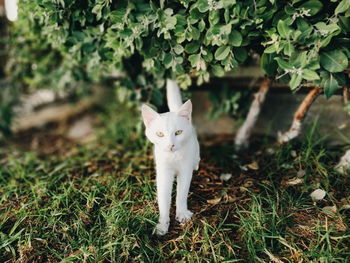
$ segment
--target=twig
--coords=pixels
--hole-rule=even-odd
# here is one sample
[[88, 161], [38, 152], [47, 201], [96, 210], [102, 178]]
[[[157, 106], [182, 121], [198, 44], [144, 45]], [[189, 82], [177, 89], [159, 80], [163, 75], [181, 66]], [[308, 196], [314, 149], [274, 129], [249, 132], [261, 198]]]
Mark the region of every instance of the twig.
[[320, 93], [321, 93], [322, 89], [318, 87], [314, 87], [307, 95], [302, 102], [298, 108], [294, 115], [293, 120], [291, 127], [287, 132], [283, 133], [279, 132], [278, 135], [278, 140], [280, 144], [285, 143], [299, 136], [301, 132], [302, 122], [305, 117], [307, 112], [311, 105]]
[[238, 131], [235, 138], [235, 148], [238, 150], [248, 147], [249, 143], [249, 139], [252, 131], [260, 113], [262, 105], [263, 104], [265, 100], [266, 94], [268, 92], [270, 85], [270, 80], [269, 78], [265, 78], [261, 84], [259, 90], [255, 93], [253, 102], [250, 108], [249, 112], [245, 121]]

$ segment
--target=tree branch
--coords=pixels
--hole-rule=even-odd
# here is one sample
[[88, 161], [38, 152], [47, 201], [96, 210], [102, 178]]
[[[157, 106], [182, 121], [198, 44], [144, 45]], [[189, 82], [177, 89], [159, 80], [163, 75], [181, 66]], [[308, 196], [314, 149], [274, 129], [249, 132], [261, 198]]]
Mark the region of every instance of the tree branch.
[[299, 136], [301, 132], [302, 122], [305, 117], [307, 112], [314, 101], [321, 92], [323, 88], [315, 87], [307, 94], [307, 95], [299, 106], [297, 110], [294, 115], [293, 120], [291, 127], [287, 132], [283, 133], [283, 134], [279, 132], [278, 135], [278, 139], [279, 143], [285, 143]]
[[349, 102], [350, 98], [350, 87], [346, 86], [343, 88], [343, 98], [344, 104], [347, 104]]
[[254, 95], [254, 99], [252, 104], [249, 110], [249, 112], [245, 121], [238, 131], [235, 138], [235, 147], [238, 151], [239, 150], [243, 148], [247, 148], [249, 144], [249, 140], [252, 130], [254, 127], [257, 120], [268, 91], [270, 86], [270, 79], [266, 77], [262, 82], [259, 89]]

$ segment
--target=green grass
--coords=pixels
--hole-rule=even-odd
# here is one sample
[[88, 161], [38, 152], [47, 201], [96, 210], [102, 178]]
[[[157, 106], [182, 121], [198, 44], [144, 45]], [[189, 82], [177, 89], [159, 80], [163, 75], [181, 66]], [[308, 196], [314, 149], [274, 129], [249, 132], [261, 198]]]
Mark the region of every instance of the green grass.
[[[101, 120], [98, 140], [85, 145], [71, 146], [75, 151], [65, 151], [55, 155], [43, 156], [35, 152], [18, 151], [16, 146], [9, 144], [5, 147], [6, 152], [0, 156], [0, 262], [94, 262], [279, 262], [350, 262], [350, 252], [349, 211], [344, 210], [329, 214], [322, 212], [323, 207], [336, 205], [339, 209], [342, 203], [350, 200], [350, 176], [337, 174], [332, 168], [342, 151], [327, 150], [315, 133], [315, 128], [311, 127], [304, 141], [283, 146], [271, 145], [269, 139], [251, 151], [234, 157], [231, 141], [216, 138], [217, 144], [202, 147], [202, 162], [200, 171], [194, 175], [189, 201], [189, 206], [195, 214], [191, 223], [180, 225], [174, 221], [174, 208], [169, 234], [158, 239], [152, 232], [157, 220], [157, 205], [155, 199], [155, 182], [151, 146], [143, 137], [137, 111], [129, 110], [123, 115], [114, 114], [119, 108], [113, 106], [99, 114]], [[308, 196], [317, 186], [327, 191], [326, 198], [315, 205]], [[286, 183], [301, 169], [305, 171], [302, 184], [290, 187]], [[258, 169], [241, 170], [240, 166], [246, 165], [254, 161], [260, 165]], [[230, 172], [234, 175], [227, 183], [219, 179], [220, 174]], [[220, 197], [220, 202], [206, 202]], [[218, 159], [217, 151], [222, 153]], [[267, 149], [272, 147], [274, 153]]]

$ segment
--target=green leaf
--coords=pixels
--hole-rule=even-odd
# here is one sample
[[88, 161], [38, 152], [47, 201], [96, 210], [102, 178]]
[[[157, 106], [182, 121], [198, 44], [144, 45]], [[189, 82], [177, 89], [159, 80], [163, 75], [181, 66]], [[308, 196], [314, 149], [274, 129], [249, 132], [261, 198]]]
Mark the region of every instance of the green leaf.
[[188, 59], [190, 62], [192, 66], [192, 67], [196, 67], [198, 62], [199, 62], [201, 58], [199, 54], [192, 54], [194, 55], [190, 55]]
[[[339, 24], [343, 31], [347, 32], [345, 33], [350, 33], [350, 17], [341, 16], [339, 18]], [[350, 10], [349, 12], [349, 16], [350, 16]]]
[[115, 23], [122, 23], [124, 19], [126, 11], [126, 9], [124, 8], [120, 8], [119, 10], [115, 10], [109, 13], [109, 17], [110, 17], [112, 22]]
[[310, 13], [312, 16], [317, 14], [322, 8], [323, 6], [322, 2], [321, 2], [317, 0], [310, 0], [300, 6], [302, 8], [307, 9], [305, 10], [310, 10]]
[[332, 75], [334, 76], [334, 77], [337, 81], [339, 86], [345, 86], [347, 81], [346, 74], [340, 73], [336, 73]]
[[199, 0], [198, 3], [198, 10], [202, 13], [207, 12], [209, 9], [208, 1], [206, 0]]
[[232, 5], [236, 4], [237, 1], [235, 0], [222, 0], [223, 6], [224, 8], [228, 8], [233, 6]]
[[206, 25], [204, 21], [202, 20], [201, 20], [198, 25], [198, 28], [200, 32], [203, 32], [204, 28], [205, 30]]
[[151, 103], [155, 105], [162, 105], [163, 100], [164, 96], [162, 91], [159, 90], [161, 89], [155, 88], [152, 91], [151, 95], [152, 95], [151, 99]]
[[236, 59], [240, 62], [244, 62], [247, 58], [248, 57], [248, 53], [246, 49], [242, 47], [236, 47], [238, 48], [234, 48], [234, 55]]
[[264, 53], [269, 53], [267, 54], [274, 53], [276, 52], [276, 46], [274, 44], [270, 46], [269, 45], [266, 49], [265, 47]]
[[315, 70], [314, 71], [318, 69], [320, 69], [320, 65], [318, 60], [313, 60], [315, 61], [311, 61], [306, 67], [311, 70]]
[[199, 50], [200, 44], [199, 42], [195, 41], [194, 41], [190, 43], [185, 46], [185, 50], [188, 54], [192, 54], [195, 53]]
[[163, 62], [167, 69], [168, 68], [171, 66], [171, 65], [173, 58], [171, 54], [170, 53], [166, 53], [164, 57]]
[[219, 23], [220, 19], [220, 14], [218, 10], [213, 10], [215, 11], [211, 11], [209, 14], [209, 22], [211, 25], [215, 25]]
[[289, 85], [292, 91], [293, 90], [294, 90], [298, 88], [302, 80], [302, 76], [299, 74], [293, 74], [289, 83]]
[[214, 56], [216, 60], [224, 60], [228, 55], [230, 51], [230, 47], [228, 46], [222, 46], [218, 48], [215, 53]]
[[177, 26], [182, 26], [182, 27], [187, 25], [186, 17], [185, 16], [180, 14], [176, 14], [175, 16], [177, 21]]
[[241, 33], [236, 30], [232, 30], [232, 31], [229, 36], [229, 41], [230, 45], [237, 47], [241, 46], [243, 38], [242, 37]]
[[278, 32], [283, 38], [288, 39], [290, 35], [291, 31], [291, 30], [288, 26], [285, 21], [281, 20], [280, 20], [277, 25], [277, 28]]
[[225, 71], [224, 70], [220, 65], [213, 65], [212, 68], [212, 72], [215, 76], [220, 77], [224, 76], [225, 75]]
[[334, 33], [330, 35], [329, 35], [324, 39], [321, 40], [321, 45], [319, 45], [323, 48], [327, 46], [330, 42], [332, 39], [334, 35]]
[[262, 53], [264, 54], [261, 56], [260, 63], [261, 67], [265, 73], [266, 75], [271, 76], [276, 74], [278, 65], [274, 59], [275, 55], [273, 54]]
[[280, 68], [284, 70], [292, 70], [293, 68], [293, 66], [287, 62], [282, 59], [278, 57], [277, 57], [275, 58], [274, 58], [277, 62]]
[[200, 37], [200, 32], [197, 28], [193, 27], [192, 26], [190, 31], [194, 40], [198, 40]]
[[179, 55], [184, 51], [184, 50], [183, 46], [182, 46], [178, 44], [173, 48], [176, 54]]
[[288, 42], [287, 41], [284, 45], [283, 52], [285, 55], [290, 56], [295, 52], [295, 49], [292, 43]]
[[99, 4], [98, 4], [94, 6], [91, 12], [95, 14], [96, 14], [97, 21], [98, 20], [100, 20], [102, 16], [102, 12], [103, 6]]
[[298, 51], [300, 52], [295, 52], [291, 58], [290, 59], [291, 64], [296, 68], [304, 68], [308, 62], [308, 56], [309, 56], [307, 51]]
[[337, 81], [334, 77], [333, 74], [329, 74], [329, 77], [324, 80], [323, 85], [324, 90], [326, 97], [326, 98], [330, 98], [336, 91], [336, 90], [341, 87], [339, 86]]
[[335, 15], [339, 15], [337, 14], [342, 13], [350, 9], [350, 1], [348, 0], [342, 0], [336, 8], [335, 11]]
[[323, 22], [319, 22], [315, 24], [315, 27], [323, 34], [329, 34], [334, 32], [335, 31], [340, 29], [340, 27], [336, 24], [331, 24], [327, 25], [327, 24]]
[[330, 72], [334, 73], [335, 72], [341, 72], [345, 70], [347, 68], [348, 64], [348, 59], [347, 57], [342, 51], [338, 50], [334, 50], [330, 51], [321, 53], [320, 60], [320, 62], [323, 68], [324, 68]]
[[213, 59], [213, 55], [209, 50], [205, 50], [206, 52], [205, 56], [204, 54], [203, 57], [206, 62], [211, 62]]
[[168, 30], [169, 29], [174, 29], [177, 22], [177, 20], [175, 16], [168, 16], [165, 20], [165, 24]]
[[303, 79], [305, 79], [309, 81], [316, 80], [320, 79], [320, 78], [316, 72], [312, 70], [308, 69], [303, 69], [302, 74]]

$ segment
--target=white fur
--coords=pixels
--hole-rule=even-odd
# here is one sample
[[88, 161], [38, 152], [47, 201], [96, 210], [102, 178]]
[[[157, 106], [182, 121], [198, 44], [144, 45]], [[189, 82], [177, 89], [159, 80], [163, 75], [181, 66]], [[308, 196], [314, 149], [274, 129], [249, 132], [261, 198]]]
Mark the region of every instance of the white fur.
[[179, 110], [182, 104], [182, 101], [179, 87], [175, 81], [168, 79], [166, 83], [167, 96], [167, 100], [169, 109], [171, 112], [175, 112]]
[[[179, 88], [174, 81], [167, 80], [167, 94], [170, 112], [159, 114], [146, 105], [142, 105], [142, 114], [146, 129], [146, 136], [154, 145], [154, 150], [156, 169], [157, 195], [160, 215], [159, 222], [156, 227], [156, 234], [161, 235], [167, 234], [170, 220], [169, 215], [171, 200], [171, 195], [174, 176], [177, 176], [176, 216], [177, 221], [182, 223], [190, 220], [193, 213], [187, 209], [187, 198], [190, 186], [193, 170], [198, 169], [199, 161], [199, 146], [196, 134], [191, 122], [192, 104], [189, 100], [181, 106], [178, 100], [181, 97]], [[180, 130], [183, 132], [179, 135], [175, 135], [175, 132]], [[165, 136], [162, 137], [157, 136], [160, 132]]]

